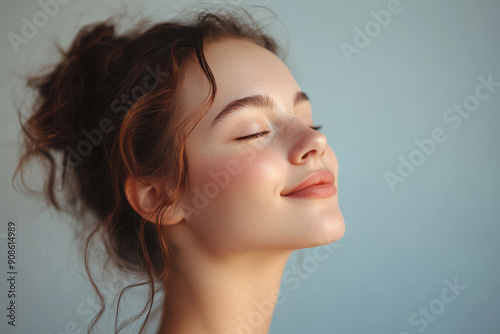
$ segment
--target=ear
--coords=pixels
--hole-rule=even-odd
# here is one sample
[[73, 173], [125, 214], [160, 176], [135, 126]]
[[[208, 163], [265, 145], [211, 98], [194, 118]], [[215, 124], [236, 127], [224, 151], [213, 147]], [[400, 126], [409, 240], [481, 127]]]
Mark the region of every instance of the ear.
[[159, 204], [161, 191], [159, 185], [154, 183], [147, 183], [131, 176], [128, 176], [125, 181], [124, 190], [129, 203], [135, 212], [145, 219], [153, 223], [158, 223], [164, 225], [171, 225], [182, 221], [184, 218], [182, 210], [175, 208], [172, 215], [168, 221], [164, 221], [158, 222], [155, 211], [157, 202]]

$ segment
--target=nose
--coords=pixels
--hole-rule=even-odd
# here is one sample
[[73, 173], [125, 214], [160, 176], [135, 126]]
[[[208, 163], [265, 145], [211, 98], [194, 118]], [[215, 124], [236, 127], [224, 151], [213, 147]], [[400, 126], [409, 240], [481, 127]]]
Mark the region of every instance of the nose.
[[292, 135], [294, 139], [289, 154], [289, 161], [293, 164], [303, 164], [311, 160], [320, 160], [324, 154], [327, 146], [327, 139], [324, 134], [301, 123], [298, 130]]

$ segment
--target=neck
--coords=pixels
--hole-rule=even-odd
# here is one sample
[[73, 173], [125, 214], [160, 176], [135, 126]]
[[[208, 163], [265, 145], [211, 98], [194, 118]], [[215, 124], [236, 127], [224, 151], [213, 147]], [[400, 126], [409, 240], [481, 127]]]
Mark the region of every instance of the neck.
[[265, 252], [217, 257], [198, 256], [197, 261], [191, 261], [191, 265], [181, 261], [182, 265], [174, 269], [171, 275], [165, 284], [165, 298], [162, 319], [159, 329], [158, 334], [191, 333], [195, 334], [210, 333], [243, 333], [264, 334], [268, 332], [278, 296], [283, 271], [288, 258], [292, 250]]

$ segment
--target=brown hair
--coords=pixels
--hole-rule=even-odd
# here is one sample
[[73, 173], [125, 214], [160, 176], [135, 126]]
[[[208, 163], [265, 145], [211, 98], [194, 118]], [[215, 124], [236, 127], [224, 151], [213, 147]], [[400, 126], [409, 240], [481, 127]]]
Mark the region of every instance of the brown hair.
[[[188, 132], [189, 118], [179, 124], [181, 108], [175, 101], [183, 69], [189, 59], [194, 56], [210, 83], [210, 103], [206, 110], [212, 105], [216, 92], [216, 83], [203, 52], [204, 44], [228, 37], [248, 39], [283, 58], [276, 40], [268, 35], [247, 10], [237, 7], [241, 12], [225, 10], [211, 11], [206, 8], [189, 19], [151, 24], [142, 22], [124, 34], [117, 34], [112, 18], [82, 27], [66, 52], [56, 43], [61, 59], [43, 72], [28, 77], [25, 83], [37, 93], [28, 118], [24, 122], [18, 110], [23, 135], [22, 154], [12, 180], [20, 175], [23, 189], [32, 194], [41, 194], [54, 209], [72, 214], [76, 219], [89, 212], [94, 218], [82, 245], [86, 272], [101, 304], [101, 308], [89, 325], [89, 334], [105, 310], [105, 302], [90, 272], [88, 256], [91, 242], [100, 234], [108, 256], [118, 268], [125, 271], [146, 274], [148, 280], [128, 286], [121, 291], [116, 312], [116, 320], [122, 294], [132, 287], [148, 284], [148, 300], [141, 312], [118, 327], [115, 320], [115, 332], [119, 332], [148, 311], [140, 330], [142, 334], [152, 308], [156, 281], [166, 281], [175, 253], [162, 230], [161, 225], [149, 223], [132, 209], [125, 196], [123, 186], [127, 175], [143, 180], [160, 180], [166, 184], [176, 184], [174, 191], [165, 194], [156, 211], [158, 221], [180, 200], [188, 182], [188, 164], [184, 151], [185, 139], [205, 113], [195, 113], [198, 119]], [[37, 191], [27, 185], [24, 176], [28, 162], [41, 161], [46, 168], [42, 189]], [[60, 181], [60, 190], [55, 186]]]

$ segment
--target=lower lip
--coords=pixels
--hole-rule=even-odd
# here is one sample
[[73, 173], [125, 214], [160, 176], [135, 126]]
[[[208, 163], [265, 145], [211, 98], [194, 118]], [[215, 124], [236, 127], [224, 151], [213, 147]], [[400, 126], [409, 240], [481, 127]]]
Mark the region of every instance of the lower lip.
[[284, 196], [286, 197], [303, 198], [324, 198], [334, 196], [337, 192], [336, 186], [332, 183], [327, 183], [325, 184], [319, 184], [310, 186], [303, 189], [292, 194]]

